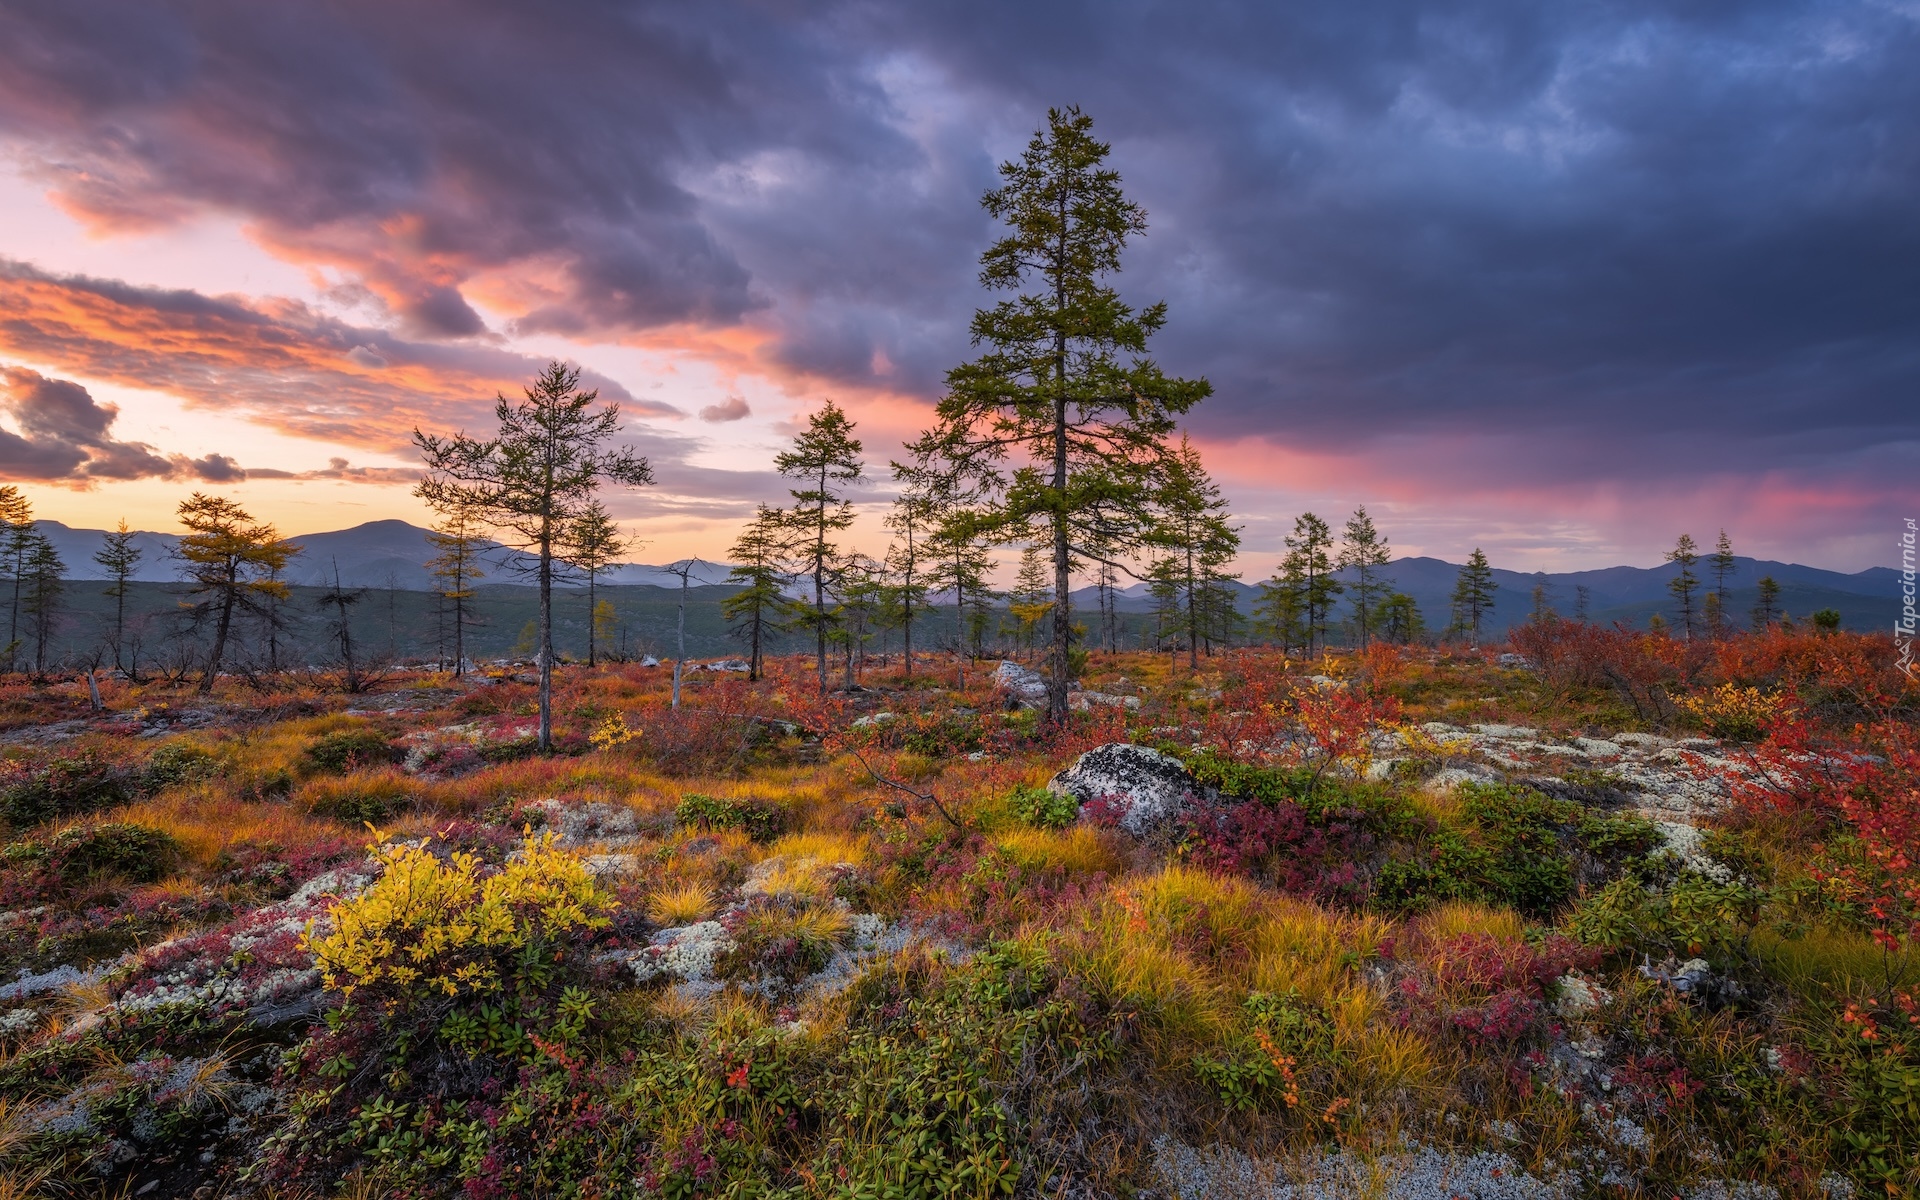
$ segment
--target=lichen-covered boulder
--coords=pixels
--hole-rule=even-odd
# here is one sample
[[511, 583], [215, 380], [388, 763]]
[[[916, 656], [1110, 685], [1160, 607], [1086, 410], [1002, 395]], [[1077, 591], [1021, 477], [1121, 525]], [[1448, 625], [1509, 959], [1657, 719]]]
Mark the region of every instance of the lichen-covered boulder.
[[996, 685], [1016, 700], [1028, 705], [1045, 706], [1048, 694], [1048, 684], [1044, 676], [1016, 662], [1002, 661], [996, 670], [994, 678]]
[[1102, 799], [1119, 810], [1118, 827], [1135, 837], [1144, 838], [1169, 827], [1195, 800], [1196, 785], [1182, 762], [1150, 748], [1126, 743], [1112, 743], [1090, 750], [1048, 782], [1048, 789], [1058, 795], [1071, 795], [1083, 805]]

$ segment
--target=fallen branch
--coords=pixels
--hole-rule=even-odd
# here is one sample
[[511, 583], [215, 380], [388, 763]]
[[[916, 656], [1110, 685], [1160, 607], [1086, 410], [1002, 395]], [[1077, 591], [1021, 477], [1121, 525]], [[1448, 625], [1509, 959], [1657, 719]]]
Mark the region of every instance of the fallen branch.
[[932, 791], [921, 793], [895, 780], [890, 779], [877, 772], [857, 749], [848, 746], [846, 751], [852, 755], [876, 782], [928, 803], [957, 831], [965, 827], [950, 813], [944, 807]]

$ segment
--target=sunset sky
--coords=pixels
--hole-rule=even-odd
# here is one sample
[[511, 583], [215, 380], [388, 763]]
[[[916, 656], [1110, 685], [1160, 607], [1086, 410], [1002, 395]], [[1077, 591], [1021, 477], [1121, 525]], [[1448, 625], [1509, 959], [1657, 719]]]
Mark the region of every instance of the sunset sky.
[[770, 459], [802, 413], [831, 396], [853, 412], [877, 472], [865, 537], [877, 552], [885, 460], [923, 426], [945, 370], [966, 359], [979, 253], [997, 233], [977, 201], [1054, 105], [1081, 104], [1151, 223], [1117, 282], [1130, 301], [1170, 303], [1158, 361], [1215, 386], [1188, 424], [1245, 526], [1247, 575], [1270, 571], [1294, 515], [1309, 506], [1337, 523], [1363, 502], [1399, 552], [1459, 558], [1479, 544], [1499, 566], [1533, 571], [1654, 562], [1682, 530], [1709, 544], [1724, 526], [1741, 552], [1847, 570], [1891, 562], [1900, 523], [1920, 502], [1920, 3], [987, 3], [261, 3], [256, 0], [32, 0], [0, 6], [0, 478], [26, 483], [39, 515], [78, 525], [173, 529], [172, 507], [194, 487], [235, 496], [291, 534], [427, 513], [411, 497], [410, 430], [484, 429], [493, 400], [555, 356], [577, 362], [623, 410], [660, 486], [609, 498], [650, 561], [721, 555], [756, 502], [785, 496]]

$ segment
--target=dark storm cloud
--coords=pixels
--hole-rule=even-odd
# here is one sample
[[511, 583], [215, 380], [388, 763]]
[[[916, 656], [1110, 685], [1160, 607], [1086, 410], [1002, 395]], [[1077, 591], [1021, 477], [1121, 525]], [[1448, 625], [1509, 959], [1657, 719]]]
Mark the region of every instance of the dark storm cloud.
[[[243, 213], [283, 253], [341, 267], [421, 335], [480, 334], [476, 288], [522, 312], [515, 329], [594, 338], [683, 322], [769, 328], [774, 362], [818, 376], [929, 393], [966, 348], [977, 254], [993, 234], [976, 201], [1051, 104], [1082, 103], [1153, 222], [1120, 281], [1129, 299], [1172, 303], [1162, 362], [1216, 383], [1195, 424], [1213, 437], [1268, 433], [1345, 451], [1383, 434], [1496, 432], [1507, 469], [1544, 478], [1713, 469], [1846, 471], [1852, 456], [1920, 436], [1920, 87], [1920, 13], [1909, 3], [1538, 3], [1533, 0], [1352, 4], [523, 4], [267, 6], [220, 0], [186, 9], [104, 2], [13, 7], [0, 14], [0, 126], [78, 212], [112, 228], [162, 224], [206, 207]], [[385, 352], [369, 340], [344, 352], [365, 367]]]

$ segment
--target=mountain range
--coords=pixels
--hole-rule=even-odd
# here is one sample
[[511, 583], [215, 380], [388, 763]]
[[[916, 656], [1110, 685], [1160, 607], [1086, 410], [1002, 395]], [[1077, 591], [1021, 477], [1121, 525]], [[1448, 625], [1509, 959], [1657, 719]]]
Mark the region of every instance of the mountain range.
[[[332, 584], [335, 570], [346, 586], [418, 591], [431, 591], [433, 580], [426, 564], [435, 555], [426, 530], [395, 518], [288, 539], [302, 549], [288, 573], [289, 583], [308, 585]], [[1672, 615], [1673, 599], [1667, 587], [1679, 570], [1676, 564], [1648, 568], [1620, 566], [1574, 572], [1530, 574], [1494, 568], [1498, 588], [1490, 627], [1496, 631], [1528, 618], [1533, 610], [1533, 588], [1544, 586], [1546, 602], [1563, 616], [1574, 613], [1582, 586], [1587, 589], [1585, 614], [1592, 620], [1642, 625], [1656, 612]], [[1849, 574], [1796, 564], [1740, 557], [1728, 582], [1729, 618], [1743, 624], [1757, 596], [1757, 580], [1769, 576], [1781, 585], [1781, 609], [1800, 617], [1824, 607], [1837, 610], [1848, 628], [1869, 629], [1888, 626], [1898, 609], [1899, 572], [1883, 566]], [[1393, 560], [1382, 573], [1396, 589], [1411, 595], [1431, 627], [1445, 626], [1459, 566], [1431, 556]], [[91, 557], [100, 547], [105, 533], [42, 520], [37, 526], [57, 547], [73, 580], [105, 578]], [[180, 576], [172, 554], [178, 535], [140, 532], [133, 541], [145, 552], [135, 579], [150, 582], [171, 582]], [[679, 587], [679, 578], [660, 565], [632, 563], [615, 565], [601, 579], [606, 584]], [[490, 543], [486, 581], [498, 585], [524, 581], [532, 556]], [[1131, 613], [1151, 611], [1145, 583], [1121, 589], [1117, 607]], [[724, 563], [698, 567], [692, 582], [720, 584], [729, 570]], [[1250, 610], [1259, 593], [1254, 583], [1236, 583], [1243, 610]], [[1094, 588], [1074, 592], [1075, 607], [1089, 612], [1097, 605]], [[1695, 572], [1710, 580], [1704, 561]]]

